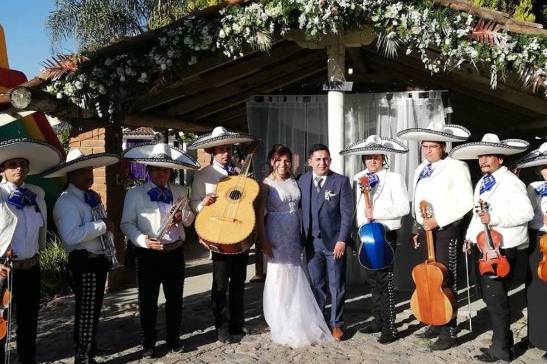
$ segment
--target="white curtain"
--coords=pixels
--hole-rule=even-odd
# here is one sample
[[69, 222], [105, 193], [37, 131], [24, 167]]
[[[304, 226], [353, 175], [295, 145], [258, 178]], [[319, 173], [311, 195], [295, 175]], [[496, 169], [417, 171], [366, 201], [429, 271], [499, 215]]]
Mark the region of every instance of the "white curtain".
[[[267, 153], [274, 144], [281, 143], [289, 147], [294, 153], [293, 171], [297, 176], [305, 171], [308, 148], [315, 143], [323, 143], [328, 145], [327, 124], [327, 95], [286, 96], [276, 95], [274, 96], [253, 96], [247, 104], [247, 118], [250, 133], [261, 138], [264, 144], [257, 154], [255, 160], [255, 171], [257, 179], [264, 178]], [[348, 145], [372, 134], [394, 138], [397, 132], [407, 128], [427, 126], [432, 121], [446, 122], [448, 108], [443, 105], [448, 102], [446, 91], [408, 91], [410, 92], [346, 94], [344, 100], [344, 144]], [[409, 154], [389, 156], [389, 165], [391, 170], [401, 173], [405, 178], [411, 194], [413, 174], [422, 157], [418, 142], [409, 142]], [[397, 265], [398, 286], [403, 289], [408, 288], [410, 284], [409, 275], [411, 261], [407, 259], [400, 259]], [[348, 259], [348, 274], [350, 281], [362, 281], [366, 273], [359, 265], [355, 259]], [[350, 178], [363, 168], [359, 156], [346, 157], [344, 172]], [[411, 218], [405, 218], [399, 241], [408, 241]], [[408, 250], [408, 244], [401, 244], [397, 257], [412, 255]]]

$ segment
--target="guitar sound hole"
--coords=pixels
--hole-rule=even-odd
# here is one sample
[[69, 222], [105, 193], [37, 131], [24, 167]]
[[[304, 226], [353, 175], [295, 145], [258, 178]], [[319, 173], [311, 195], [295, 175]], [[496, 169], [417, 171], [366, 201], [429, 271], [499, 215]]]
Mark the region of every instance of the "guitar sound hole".
[[239, 200], [241, 197], [242, 193], [240, 191], [236, 190], [232, 191], [231, 190], [229, 197], [233, 200]]

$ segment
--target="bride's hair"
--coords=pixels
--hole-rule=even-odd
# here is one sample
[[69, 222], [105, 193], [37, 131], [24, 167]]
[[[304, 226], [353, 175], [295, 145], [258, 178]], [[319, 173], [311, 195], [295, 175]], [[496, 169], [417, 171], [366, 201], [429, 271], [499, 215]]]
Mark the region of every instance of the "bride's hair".
[[292, 161], [293, 155], [290, 149], [282, 144], [276, 144], [274, 145], [273, 145], [267, 156], [268, 175], [272, 174], [273, 172], [273, 162], [274, 162], [282, 156], [287, 156], [292, 168]]

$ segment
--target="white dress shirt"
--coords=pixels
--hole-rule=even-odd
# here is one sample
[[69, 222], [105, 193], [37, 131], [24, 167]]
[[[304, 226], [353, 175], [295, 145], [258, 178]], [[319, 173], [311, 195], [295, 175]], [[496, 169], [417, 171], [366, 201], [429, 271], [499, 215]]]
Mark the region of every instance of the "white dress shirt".
[[[15, 217], [15, 227], [10, 240], [14, 256], [13, 260], [21, 260], [30, 258], [37, 254], [39, 247], [40, 229], [45, 228], [45, 221], [40, 208], [37, 210], [35, 206], [25, 206], [21, 210], [12, 205], [7, 203], [9, 196], [18, 188], [15, 184], [8, 182], [4, 182], [1, 189], [2, 195], [1, 200], [3, 200], [9, 210]], [[24, 183], [20, 187], [27, 188], [36, 193], [30, 186]], [[44, 198], [42, 190], [42, 194], [37, 194], [36, 199], [37, 201]], [[7, 246], [2, 251], [2, 256], [5, 252]], [[8, 217], [0, 216], [0, 220]], [[45, 201], [44, 206], [45, 209]]]
[[[385, 225], [388, 230], [396, 230], [401, 228], [401, 218], [409, 213], [410, 208], [406, 185], [401, 175], [397, 173], [388, 171], [387, 169], [382, 169], [376, 173], [379, 180], [377, 185], [371, 190], [371, 202], [373, 210], [373, 217], [374, 221]], [[360, 190], [356, 189], [358, 194], [356, 197], [357, 205], [356, 209], [357, 227], [369, 222], [365, 215], [365, 199]], [[359, 178], [368, 174], [368, 168], [354, 175], [353, 180], [358, 182]]]
[[195, 212], [199, 212], [203, 208], [202, 199], [208, 194], [215, 193], [218, 182], [228, 176], [228, 172], [214, 159], [212, 164], [195, 173], [193, 183], [192, 182], [191, 199], [192, 207]]
[[452, 223], [461, 219], [473, 206], [473, 192], [469, 170], [467, 165], [461, 161], [446, 157], [446, 158], [433, 163], [431, 167], [433, 170], [431, 176], [419, 180], [420, 173], [429, 162], [424, 161], [415, 169], [414, 182], [413, 212], [417, 222], [423, 225], [423, 219], [420, 212], [420, 202], [425, 199], [432, 208], [433, 215], [440, 229]]
[[531, 183], [528, 187], [528, 195], [532, 204], [534, 211], [534, 216], [533, 220], [529, 224], [531, 229], [540, 231], [547, 232], [547, 225], [544, 224], [544, 217], [547, 213], [547, 196], [543, 197], [538, 195], [535, 189], [541, 186], [547, 182], [545, 181], [537, 181]]
[[321, 181], [321, 187], [325, 186], [326, 181], [328, 176], [327, 175], [321, 176], [316, 175], [315, 172], [312, 172], [312, 179], [315, 189], [318, 186], [320, 181]]
[[[160, 202], [151, 201], [148, 191], [156, 186], [151, 181], [144, 184], [133, 188], [128, 191], [125, 198], [120, 229], [137, 247], [148, 248], [146, 244], [146, 238], [153, 238], [157, 239], [162, 225], [166, 218], [172, 205], [179, 199], [188, 199], [188, 188], [170, 183], [166, 186], [170, 189], [173, 195], [173, 203], [167, 204]], [[174, 225], [159, 241], [165, 244], [174, 242], [178, 240], [185, 240], [184, 226], [189, 226], [194, 219], [194, 215], [188, 203], [183, 209], [182, 213], [183, 219], [180, 223]]]
[[74, 250], [84, 250], [96, 254], [104, 254], [99, 237], [107, 232], [107, 227], [103, 220], [94, 220], [92, 214], [92, 208], [85, 200], [85, 192], [72, 184], [69, 184], [66, 190], [63, 191], [55, 204], [53, 211], [53, 217], [62, 241], [66, 250], [70, 252]]
[[[501, 248], [514, 248], [525, 249], [528, 245], [529, 241], [527, 227], [528, 222], [532, 220], [534, 214], [532, 206], [527, 194], [526, 187], [522, 181], [505, 167], [503, 166], [491, 174], [497, 181], [490, 190], [480, 194], [480, 188], [484, 177], [480, 179], [475, 188], [474, 197], [474, 201], [478, 205], [479, 198], [489, 203], [490, 226], [496, 229], [503, 237]], [[476, 244], [476, 239], [479, 232], [483, 231], [483, 226], [477, 213], [475, 212], [468, 227], [466, 235], [466, 239]]]

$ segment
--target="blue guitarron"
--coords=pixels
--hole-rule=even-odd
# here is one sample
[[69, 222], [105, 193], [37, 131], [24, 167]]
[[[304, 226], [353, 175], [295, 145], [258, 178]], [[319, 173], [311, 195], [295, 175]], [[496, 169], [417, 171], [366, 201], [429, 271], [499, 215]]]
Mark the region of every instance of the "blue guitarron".
[[[371, 219], [369, 222], [360, 226], [358, 232], [361, 243], [359, 254], [359, 263], [365, 268], [371, 270], [380, 270], [388, 267], [393, 263], [394, 257], [394, 253], [393, 249], [386, 239], [385, 235], [386, 231], [385, 226], [380, 223], [375, 222]], [[359, 186], [365, 200], [365, 208], [369, 210], [372, 206], [370, 196], [371, 189], [368, 176], [359, 177]]]

